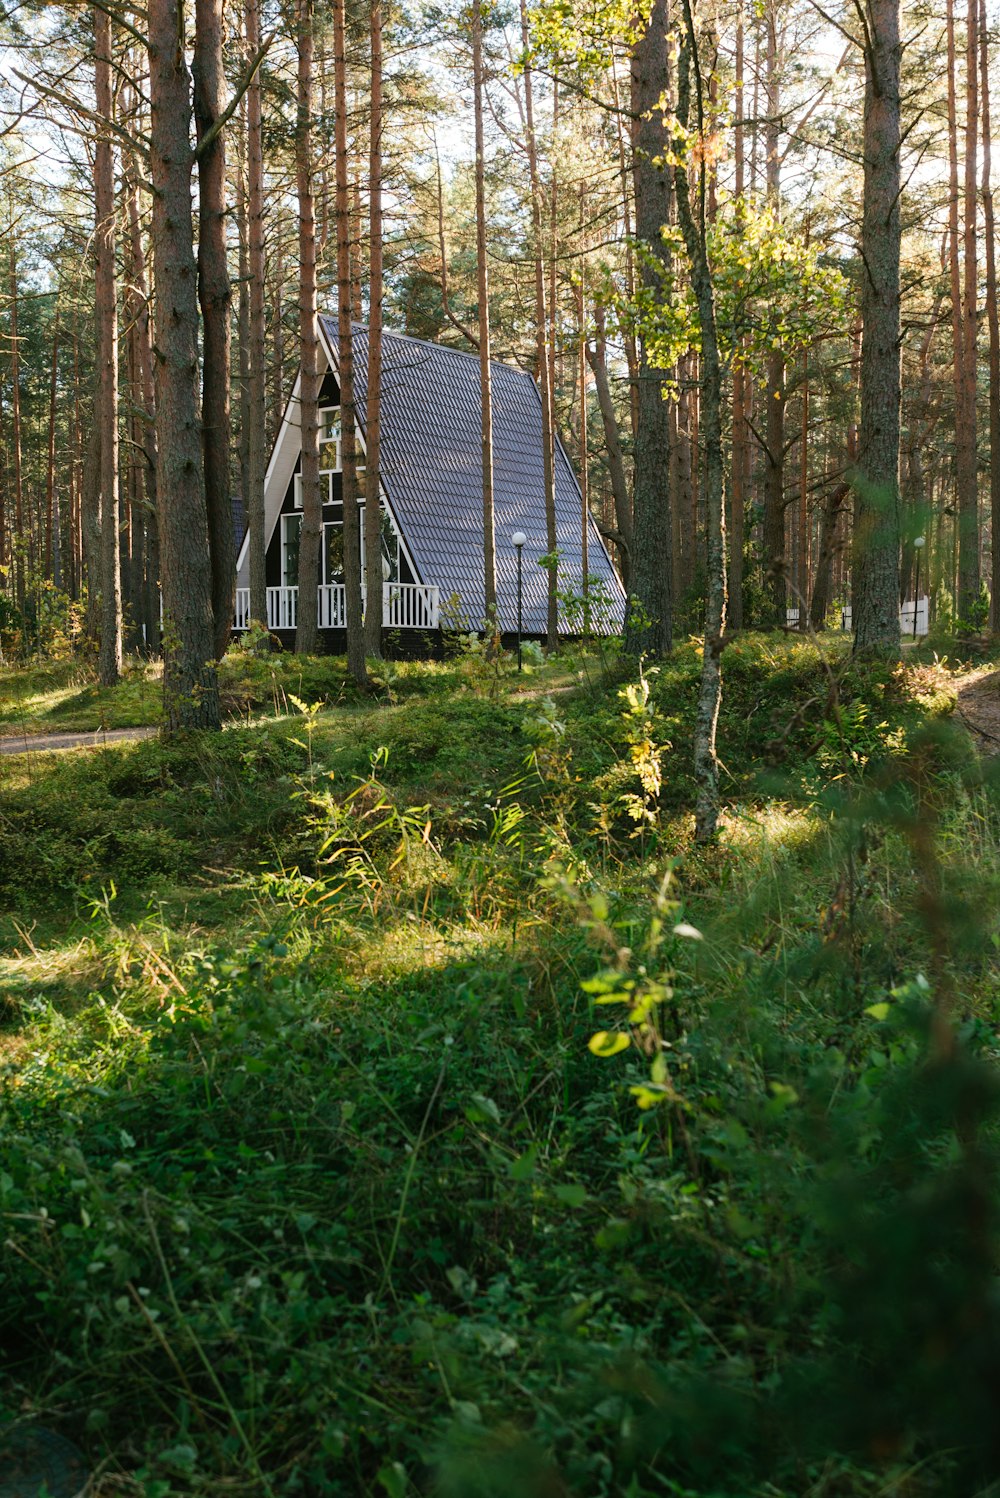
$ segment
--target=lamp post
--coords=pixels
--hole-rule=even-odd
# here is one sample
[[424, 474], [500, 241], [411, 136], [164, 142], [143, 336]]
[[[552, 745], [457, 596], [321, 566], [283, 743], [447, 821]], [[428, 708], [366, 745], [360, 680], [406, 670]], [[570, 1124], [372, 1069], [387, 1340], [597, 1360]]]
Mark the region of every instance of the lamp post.
[[919, 602], [919, 582], [920, 560], [922, 550], [925, 545], [925, 537], [922, 535], [915, 538], [913, 544], [916, 556], [915, 564], [914, 615], [912, 637], [915, 642], [917, 636], [917, 625]]
[[512, 534], [511, 540], [517, 554], [517, 635], [518, 671], [522, 671], [522, 655], [521, 650], [522, 638], [522, 550], [527, 538], [524, 532], [518, 530]]

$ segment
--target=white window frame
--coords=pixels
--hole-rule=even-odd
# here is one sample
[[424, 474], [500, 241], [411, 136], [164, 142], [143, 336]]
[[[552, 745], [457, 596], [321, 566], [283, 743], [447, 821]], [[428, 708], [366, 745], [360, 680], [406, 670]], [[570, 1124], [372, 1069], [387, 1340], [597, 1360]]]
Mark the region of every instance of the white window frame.
[[[342, 472], [342, 453], [341, 444], [342, 436], [339, 419], [340, 405], [320, 407], [318, 412], [319, 422], [319, 444], [321, 449], [335, 439], [325, 435], [330, 429], [330, 418], [335, 412], [338, 417], [336, 443], [336, 466], [332, 468], [319, 468], [320, 480], [327, 479], [327, 495], [321, 502], [325, 505], [333, 503], [333, 489], [332, 474]], [[360, 429], [356, 429], [357, 473], [364, 474], [366, 470], [366, 448]], [[294, 475], [293, 505], [296, 510], [302, 510], [302, 482], [301, 471]]]
[[[320, 469], [319, 474], [321, 488], [325, 479], [327, 487], [325, 496], [321, 495], [321, 505], [325, 507], [333, 503], [333, 489], [332, 478], [334, 470], [326, 470]], [[302, 476], [301, 472], [297, 472], [294, 477], [293, 507], [296, 512], [300, 512], [303, 507], [303, 499]]]

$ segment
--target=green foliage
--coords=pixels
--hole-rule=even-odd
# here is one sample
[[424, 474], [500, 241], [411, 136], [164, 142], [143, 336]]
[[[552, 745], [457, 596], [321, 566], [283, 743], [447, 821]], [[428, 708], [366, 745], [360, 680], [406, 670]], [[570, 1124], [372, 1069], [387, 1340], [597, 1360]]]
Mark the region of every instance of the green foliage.
[[[742, 200], [725, 205], [709, 232], [709, 245], [717, 302], [717, 321], [722, 359], [728, 363], [738, 356], [760, 379], [769, 353], [779, 349], [787, 356], [809, 346], [822, 334], [847, 333], [850, 285], [840, 269], [802, 234], [779, 220], [772, 208]], [[657, 368], [670, 369], [685, 352], [699, 347], [698, 314], [680, 231], [668, 226], [662, 232], [665, 256], [644, 251], [644, 261], [655, 274], [656, 283], [637, 292], [634, 313], [623, 307], [620, 314], [641, 332]]]
[[966, 617], [960, 618], [957, 626], [960, 632], [974, 634], [981, 632], [988, 622], [990, 609], [990, 595], [986, 580], [980, 582], [979, 592]]
[[280, 676], [293, 716], [166, 748], [152, 741], [84, 756], [10, 763], [0, 824], [0, 1039], [2, 1404], [60, 1425], [136, 1494], [539, 1494], [709, 1498], [871, 1498], [887, 1492], [965, 1498], [993, 1481], [996, 1367], [996, 945], [1000, 938], [1000, 809], [996, 787], [946, 729], [955, 684], [940, 661], [895, 669], [854, 664], [845, 645], [748, 635], [726, 647], [729, 700], [719, 729], [728, 798], [719, 848], [690, 849], [687, 725], [697, 686], [697, 641], [648, 672], [618, 665], [617, 691], [571, 690], [554, 661], [492, 702], [472, 689], [461, 664], [400, 669], [396, 705], [320, 701]]

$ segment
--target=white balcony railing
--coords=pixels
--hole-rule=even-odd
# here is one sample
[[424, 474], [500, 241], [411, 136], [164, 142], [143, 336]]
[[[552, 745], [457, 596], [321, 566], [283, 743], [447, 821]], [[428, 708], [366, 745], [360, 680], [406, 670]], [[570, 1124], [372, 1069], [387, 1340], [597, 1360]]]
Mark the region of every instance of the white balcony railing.
[[[386, 629], [436, 629], [440, 621], [439, 588], [420, 584], [384, 583], [383, 588], [383, 622]], [[296, 626], [298, 589], [294, 587], [271, 587], [266, 590], [267, 625], [270, 630], [294, 630]], [[345, 588], [341, 585], [321, 585], [318, 590], [318, 624], [321, 629], [341, 629], [346, 627]], [[248, 627], [250, 620], [249, 588], [236, 590], [234, 630], [240, 632]]]

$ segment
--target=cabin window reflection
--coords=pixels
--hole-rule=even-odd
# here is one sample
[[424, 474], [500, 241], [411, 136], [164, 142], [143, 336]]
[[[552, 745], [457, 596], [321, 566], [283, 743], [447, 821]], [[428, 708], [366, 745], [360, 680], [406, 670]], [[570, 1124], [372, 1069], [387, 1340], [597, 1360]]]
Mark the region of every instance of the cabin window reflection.
[[289, 513], [282, 516], [281, 542], [281, 586], [286, 587], [295, 587], [298, 583], [300, 533], [302, 515], [298, 513]]

